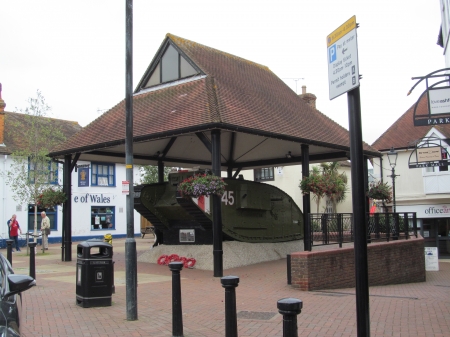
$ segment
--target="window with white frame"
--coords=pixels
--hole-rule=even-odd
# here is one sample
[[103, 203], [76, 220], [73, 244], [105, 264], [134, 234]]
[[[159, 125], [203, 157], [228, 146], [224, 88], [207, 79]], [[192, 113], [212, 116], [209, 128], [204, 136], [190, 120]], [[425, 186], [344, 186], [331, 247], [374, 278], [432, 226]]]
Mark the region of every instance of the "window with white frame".
[[115, 187], [115, 164], [103, 163], [91, 163], [91, 186], [96, 186]]
[[333, 203], [331, 199], [327, 197], [326, 200], [326, 206], [325, 213], [333, 213]]
[[274, 181], [274, 168], [272, 167], [268, 167], [270, 168], [266, 168], [254, 169], [254, 181]]

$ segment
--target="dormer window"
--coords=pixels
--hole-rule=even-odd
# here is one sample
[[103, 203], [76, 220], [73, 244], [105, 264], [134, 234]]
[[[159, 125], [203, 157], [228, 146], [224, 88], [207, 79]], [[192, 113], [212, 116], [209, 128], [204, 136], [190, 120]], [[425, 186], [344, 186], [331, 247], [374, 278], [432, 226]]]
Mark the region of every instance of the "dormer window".
[[160, 84], [169, 82], [188, 77], [195, 75], [199, 73], [170, 43], [159, 61], [154, 68], [150, 77], [144, 87], [146, 88]]

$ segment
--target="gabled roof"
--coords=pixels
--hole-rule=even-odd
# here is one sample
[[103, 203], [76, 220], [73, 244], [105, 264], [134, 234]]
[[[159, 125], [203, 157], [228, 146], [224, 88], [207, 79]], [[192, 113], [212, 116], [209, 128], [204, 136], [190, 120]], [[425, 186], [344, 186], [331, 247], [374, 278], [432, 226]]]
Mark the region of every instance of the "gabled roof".
[[[18, 150], [23, 150], [24, 144], [20, 141], [26, 137], [21, 137], [30, 129], [29, 124], [30, 121], [28, 117], [30, 117], [22, 113], [10, 112], [4, 111], [4, 130], [0, 130], [0, 132], [4, 132], [4, 146], [0, 146], [0, 154], [10, 154]], [[78, 123], [78, 122], [46, 117], [31, 117], [33, 118], [40, 118], [44, 119], [53, 127], [61, 131], [68, 140], [71, 137], [83, 128]], [[12, 134], [12, 128], [15, 135], [13, 138]]]
[[[277, 151], [281, 161], [289, 150], [297, 158], [301, 155], [300, 144], [279, 144], [286, 141], [311, 145], [310, 154], [324, 154], [330, 152], [339, 152], [337, 160], [345, 159], [345, 153], [349, 151], [349, 135], [348, 131], [320, 112], [307, 104], [267, 67], [215, 49], [172, 35], [168, 34], [152, 62], [136, 88], [133, 100], [134, 143], [160, 141], [152, 146], [134, 146], [135, 157], [142, 163], [156, 164], [158, 158], [157, 153], [162, 153], [171, 138], [176, 143], [184, 142], [180, 148], [173, 147], [164, 153], [166, 163], [204, 164], [211, 159], [207, 149], [196, 148], [196, 144], [205, 145], [190, 136], [201, 133], [209, 140], [211, 129], [222, 129], [222, 142], [237, 144], [234, 154], [229, 156], [231, 148], [222, 148], [223, 163], [234, 163], [234, 167], [255, 162], [258, 158], [273, 159]], [[125, 100], [117, 105], [83, 129], [80, 133], [58, 148], [52, 155], [59, 156], [70, 153], [96, 151], [96, 155], [119, 156], [119, 152], [123, 153], [125, 138]], [[186, 78], [177, 79], [172, 82], [146, 87], [149, 79], [169, 46], [173, 46], [183, 58], [197, 71]], [[378, 156], [378, 152], [364, 143], [365, 155]]]
[[[440, 132], [447, 137], [450, 138], [450, 124], [446, 124], [423, 126], [414, 126], [414, 111], [416, 103], [413, 104], [404, 114], [381, 135], [371, 146], [380, 151], [389, 151], [393, 147], [396, 149], [407, 149], [415, 146], [417, 140], [426, 137], [429, 131], [433, 128], [437, 129]], [[428, 115], [428, 102], [427, 95], [423, 95], [420, 99], [416, 111], [416, 115]]]

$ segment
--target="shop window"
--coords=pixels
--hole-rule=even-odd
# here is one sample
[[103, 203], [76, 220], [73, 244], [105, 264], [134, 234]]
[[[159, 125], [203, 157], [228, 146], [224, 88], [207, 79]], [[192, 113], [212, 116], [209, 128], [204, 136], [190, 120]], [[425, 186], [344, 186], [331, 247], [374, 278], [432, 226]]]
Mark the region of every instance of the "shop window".
[[[50, 222], [50, 227], [52, 231], [57, 229], [57, 206], [53, 208], [43, 208], [39, 206], [38, 205], [36, 214], [37, 216], [37, 229], [38, 235], [40, 232], [42, 218], [41, 215], [42, 210], [46, 212], [46, 216], [49, 218]], [[34, 232], [34, 225], [35, 213], [34, 206], [35, 205], [32, 204], [28, 205], [28, 222], [27, 227], [29, 232]], [[24, 232], [25, 230], [22, 225], [21, 227]], [[20, 220], [19, 223], [20, 225]]]
[[268, 168], [254, 169], [254, 181], [274, 181], [274, 170], [273, 166]]
[[99, 163], [91, 163], [91, 186], [96, 186], [115, 187], [115, 164]]
[[58, 184], [58, 163], [47, 160], [43, 161], [35, 160], [30, 157], [28, 160], [28, 178], [30, 183], [34, 184], [36, 180], [39, 184]]
[[115, 207], [91, 206], [91, 230], [110, 230], [115, 229]]

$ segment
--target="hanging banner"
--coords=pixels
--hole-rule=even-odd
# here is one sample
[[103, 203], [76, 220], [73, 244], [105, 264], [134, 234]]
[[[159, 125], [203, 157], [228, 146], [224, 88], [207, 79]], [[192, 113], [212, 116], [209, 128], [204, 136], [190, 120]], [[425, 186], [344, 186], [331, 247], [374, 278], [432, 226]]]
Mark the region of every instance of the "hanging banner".
[[88, 187], [89, 185], [89, 167], [85, 167], [81, 168], [78, 168], [78, 187]]

